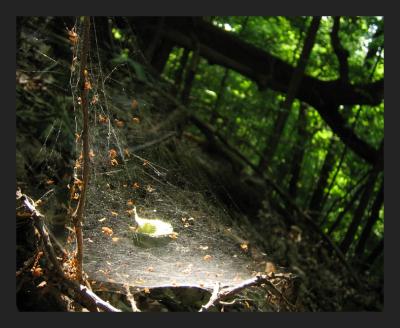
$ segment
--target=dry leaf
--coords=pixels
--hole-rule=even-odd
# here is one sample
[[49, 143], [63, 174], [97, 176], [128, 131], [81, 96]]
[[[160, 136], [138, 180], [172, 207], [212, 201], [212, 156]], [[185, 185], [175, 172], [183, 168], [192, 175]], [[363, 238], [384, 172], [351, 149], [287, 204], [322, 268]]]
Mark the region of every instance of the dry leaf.
[[150, 294], [150, 292], [149, 288], [146, 287], [146, 289], [145, 287], [143, 291], [145, 292], [143, 293]]
[[133, 206], [135, 204], [133, 200], [128, 200], [127, 203], [128, 206]]
[[91, 102], [89, 103], [92, 105], [98, 104], [97, 103], [99, 99], [98, 95], [96, 93], [92, 98]]
[[47, 282], [45, 281], [43, 281], [35, 287], [40, 288], [42, 288], [46, 286], [47, 284]]
[[114, 120], [116, 125], [118, 128], [122, 128], [124, 125], [124, 121], [116, 119]]
[[172, 240], [173, 238], [175, 241], [178, 237], [178, 233], [176, 232], [171, 233], [169, 236]]
[[248, 251], [248, 244], [246, 243], [242, 243], [240, 246], [243, 251], [246, 252]]
[[133, 185], [134, 190], [135, 189], [139, 189], [140, 187], [139, 183], [135, 182]]
[[111, 228], [107, 227], [102, 227], [102, 232], [107, 235], [110, 236], [112, 236], [113, 232], [113, 230]]
[[155, 189], [149, 185], [146, 187], [146, 191], [148, 191], [150, 193], [154, 191], [155, 191]]
[[266, 262], [265, 271], [267, 274], [276, 272], [276, 268], [274, 264], [275, 263], [270, 262]]
[[79, 37], [77, 33], [76, 32], [75, 27], [74, 27], [70, 30], [69, 31], [67, 27], [68, 34], [68, 38], [71, 43], [71, 44], [75, 46], [78, 42]]
[[98, 222], [102, 222], [106, 220], [106, 217], [102, 217], [104, 218], [98, 220]]
[[111, 149], [108, 151], [109, 155], [109, 156], [111, 159], [115, 159], [117, 156], [117, 151], [115, 149]]
[[203, 258], [203, 260], [208, 261], [209, 259], [210, 261], [212, 257], [209, 255], [205, 255]]
[[208, 250], [209, 247], [207, 246], [200, 246], [199, 248], [202, 250]]
[[92, 88], [91, 83], [89, 81], [85, 81], [84, 85], [84, 89], [87, 90], [93, 89]]
[[111, 211], [111, 215], [114, 217], [117, 217], [118, 215], [118, 213], [113, 211]]
[[150, 272], [154, 272], [154, 268], [150, 266], [150, 267], [147, 268], [147, 271]]
[[111, 165], [113, 166], [117, 166], [119, 164], [117, 160], [116, 159], [112, 159], [111, 161]]
[[132, 99], [131, 104], [131, 106], [132, 110], [136, 110], [137, 109], [139, 104], [137, 100], [136, 99]]
[[116, 242], [115, 243], [119, 241], [120, 238], [118, 237], [113, 237], [112, 240], [112, 242]]
[[133, 123], [138, 124], [140, 123], [140, 119], [137, 117], [133, 117], [132, 120]]
[[39, 277], [43, 275], [43, 269], [40, 267], [35, 267], [34, 269], [33, 267], [32, 274], [35, 277]]
[[107, 116], [104, 116], [100, 114], [99, 117], [99, 122], [103, 124], [104, 124], [108, 123], [108, 119]]
[[19, 217], [31, 217], [32, 215], [32, 214], [28, 212], [18, 211], [16, 215]]

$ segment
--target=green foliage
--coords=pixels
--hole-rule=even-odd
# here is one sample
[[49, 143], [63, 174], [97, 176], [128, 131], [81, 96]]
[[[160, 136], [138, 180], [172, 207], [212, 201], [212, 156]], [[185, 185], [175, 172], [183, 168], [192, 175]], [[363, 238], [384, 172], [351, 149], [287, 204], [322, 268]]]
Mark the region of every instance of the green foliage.
[[[260, 92], [254, 82], [235, 72], [229, 70], [225, 83], [221, 84], [226, 72], [225, 68], [213, 64], [201, 59], [191, 93], [192, 102], [191, 107], [199, 109], [197, 113], [207, 122], [216, 113], [215, 128], [223, 135], [244, 155], [256, 165], [268, 143], [268, 138], [286, 95], [270, 90]], [[342, 199], [349, 189], [365, 170], [365, 163], [350, 150], [345, 147], [320, 116], [316, 110], [308, 108], [306, 118], [306, 129], [309, 139], [306, 143], [306, 155], [302, 163], [301, 176], [298, 184], [301, 192], [297, 200], [301, 207], [306, 207], [324, 161], [330, 142], [334, 139], [336, 156], [336, 162], [329, 176], [326, 203], [326, 208], [337, 199]], [[301, 52], [306, 32], [311, 21], [311, 17], [259, 17], [214, 16], [210, 19], [214, 25], [254, 45], [292, 65], [296, 65]], [[384, 21], [382, 17], [342, 17], [340, 21], [339, 39], [344, 49], [348, 50], [349, 78], [352, 83], [366, 83], [382, 78], [384, 72], [383, 33], [377, 36], [376, 31], [383, 28]], [[327, 16], [322, 18], [315, 43], [305, 73], [321, 80], [334, 80], [339, 78], [339, 62], [332, 48], [331, 37], [333, 18]], [[341, 107], [340, 112], [345, 117], [348, 126], [355, 129], [355, 133], [363, 140], [377, 148], [383, 137], [384, 120], [383, 116], [384, 106], [383, 102], [377, 106], [354, 106], [347, 108]], [[290, 159], [298, 141], [296, 131], [299, 103], [295, 102], [293, 106], [271, 169], [283, 179], [280, 183], [284, 185], [288, 183], [290, 176], [281, 173], [290, 168]], [[182, 49], [174, 48], [164, 72], [166, 78], [172, 81], [174, 72], [178, 69]], [[334, 234], [334, 239], [339, 240], [343, 237], [347, 224], [351, 220], [353, 211], [344, 217], [343, 223]], [[329, 226], [339, 214], [343, 206], [336, 206], [323, 221]], [[383, 221], [374, 226], [374, 232], [382, 231]], [[339, 158], [344, 151], [344, 158], [339, 169]]]
[[137, 231], [139, 233], [151, 234], [155, 232], [156, 230], [156, 226], [152, 224], [147, 222], [138, 228]]

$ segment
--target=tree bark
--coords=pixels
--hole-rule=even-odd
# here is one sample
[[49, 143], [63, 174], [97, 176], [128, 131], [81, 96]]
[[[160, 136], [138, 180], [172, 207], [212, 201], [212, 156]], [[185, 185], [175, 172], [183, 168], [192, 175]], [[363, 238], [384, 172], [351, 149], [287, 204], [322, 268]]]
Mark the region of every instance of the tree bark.
[[290, 176], [291, 176], [289, 184], [289, 194], [295, 202], [297, 197], [298, 185], [300, 178], [300, 173], [302, 168], [302, 164], [305, 153], [305, 148], [308, 138], [308, 134], [306, 129], [307, 125], [307, 120], [306, 113], [307, 109], [306, 105], [303, 103], [300, 105], [297, 131], [299, 143], [295, 143], [293, 151], [292, 150], [293, 156], [291, 161], [292, 165], [291, 172]]
[[383, 204], [384, 200], [384, 196], [383, 181], [382, 181], [380, 189], [378, 193], [372, 206], [371, 212], [366, 224], [362, 232], [356, 248], [355, 253], [358, 258], [362, 258], [365, 251], [365, 247], [368, 239], [370, 236], [374, 225], [379, 218], [379, 212]]
[[152, 62], [155, 51], [160, 41], [162, 30], [164, 23], [164, 17], [160, 17], [158, 21], [156, 30], [155, 30], [152, 38], [151, 41], [145, 51], [145, 55], [149, 62]]
[[[220, 83], [219, 89], [217, 93], [217, 98], [212, 109], [211, 117], [210, 120], [210, 124], [214, 125], [216, 120], [218, 116], [218, 110], [221, 105], [224, 98], [225, 91], [226, 87], [226, 83], [228, 79], [229, 75], [229, 69], [225, 68], [223, 76]], [[238, 36], [242, 36], [245, 33], [249, 19], [248, 15], [244, 20], [242, 24], [242, 27], [238, 35]]]
[[174, 92], [176, 97], [179, 93], [181, 88], [182, 78], [183, 80], [183, 74], [187, 65], [188, 60], [189, 56], [189, 51], [187, 48], [183, 48], [183, 53], [180, 59], [179, 66], [175, 73], [175, 85]]
[[314, 191], [308, 208], [312, 216], [317, 223], [319, 220], [323, 206], [324, 191], [328, 184], [329, 175], [333, 171], [333, 167], [335, 163], [336, 159], [336, 151], [335, 142], [334, 138], [332, 138], [322, 167], [319, 173], [319, 178]]
[[197, 69], [200, 58], [199, 55], [199, 51], [197, 47], [196, 46], [196, 50], [192, 53], [192, 57], [190, 61], [189, 67], [186, 73], [184, 86], [181, 97], [182, 104], [186, 106], [189, 104], [189, 100], [190, 94]]
[[379, 256], [383, 253], [384, 249], [384, 238], [382, 238], [372, 251], [368, 257], [366, 258], [365, 263], [370, 267], [371, 267]]
[[286, 98], [282, 106], [282, 109], [279, 113], [274, 130], [267, 143], [267, 146], [261, 158], [258, 166], [261, 171], [264, 171], [268, 166], [275, 153], [291, 110], [292, 104], [295, 99], [301, 82], [303, 78], [305, 69], [310, 55], [315, 42], [317, 32], [319, 28], [321, 17], [313, 17], [305, 39], [303, 49], [298, 62], [297, 66], [293, 72], [293, 75], [290, 81]]
[[355, 238], [358, 228], [362, 221], [363, 216], [368, 205], [379, 172], [375, 168], [371, 173], [364, 190], [357, 208], [354, 214], [354, 216], [340, 245], [342, 252], [346, 254], [348, 251]]

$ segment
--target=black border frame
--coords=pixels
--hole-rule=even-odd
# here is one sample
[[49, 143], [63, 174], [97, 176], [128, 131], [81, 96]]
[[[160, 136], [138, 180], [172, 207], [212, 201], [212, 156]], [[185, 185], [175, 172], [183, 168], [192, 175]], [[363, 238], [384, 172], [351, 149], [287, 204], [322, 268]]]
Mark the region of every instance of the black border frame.
[[[2, 25], [2, 49], [1, 53], [3, 68], [1, 93], [5, 99], [2, 112], [6, 117], [6, 123], [0, 128], [1, 134], [2, 148], [7, 150], [2, 162], [4, 166], [2, 179], [8, 183], [3, 187], [2, 204], [2, 246], [5, 270], [1, 270], [3, 287], [7, 291], [1, 296], [3, 314], [11, 319], [13, 325], [57, 325], [86, 324], [90, 319], [94, 325], [106, 326], [115, 325], [115, 320], [122, 324], [167, 325], [185, 324], [190, 326], [198, 323], [202, 325], [210, 323], [218, 326], [224, 324], [237, 326], [260, 325], [282, 325], [315, 324], [319, 326], [337, 326], [341, 324], [369, 327], [385, 324], [395, 318], [396, 300], [398, 293], [398, 284], [395, 278], [399, 276], [395, 258], [396, 248], [396, 237], [400, 230], [395, 215], [396, 210], [393, 205], [398, 198], [396, 191], [399, 185], [397, 170], [400, 166], [396, 153], [396, 134], [398, 129], [399, 111], [395, 107], [394, 97], [387, 97], [396, 85], [395, 78], [400, 76], [395, 60], [400, 58], [394, 42], [396, 32], [395, 19], [395, 1], [386, 0], [377, 2], [367, 1], [354, 2], [339, 0], [329, 2], [314, 0], [293, 1], [283, 0], [272, 2], [249, 0], [238, 2], [231, 0], [219, 0], [188, 1], [178, 0], [117, 1], [98, 3], [91, 3], [82, 1], [27, 1], [17, 0], [7, 4], [14, 7], [1, 10], [5, 14], [0, 21]], [[15, 240], [15, 223], [12, 219], [15, 211], [15, 167], [10, 159], [15, 150], [15, 101], [13, 80], [15, 75], [14, 66], [10, 63], [15, 63], [15, 16], [76, 15], [80, 14], [99, 15], [179, 15], [183, 16], [220, 15], [318, 15], [385, 15], [386, 30], [385, 36], [388, 40], [385, 45], [386, 51], [385, 65], [390, 68], [385, 71], [385, 94], [386, 98], [385, 123], [385, 172], [390, 176], [385, 181], [386, 220], [385, 225], [385, 306], [383, 312], [339, 313], [302, 313], [274, 314], [268, 313], [230, 314], [199, 314], [183, 313], [168, 314], [169, 320], [165, 321], [165, 314], [139, 314], [134, 317], [120, 313], [117, 318], [107, 314], [87, 314], [51, 313], [17, 312], [15, 296], [15, 254], [14, 250]]]

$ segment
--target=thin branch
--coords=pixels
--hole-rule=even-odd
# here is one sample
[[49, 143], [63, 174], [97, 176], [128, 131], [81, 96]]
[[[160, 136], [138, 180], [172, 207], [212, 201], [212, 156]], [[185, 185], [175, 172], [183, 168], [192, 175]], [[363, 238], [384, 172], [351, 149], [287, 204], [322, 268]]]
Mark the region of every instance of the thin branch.
[[237, 294], [243, 290], [253, 286], [259, 286], [264, 284], [271, 288], [274, 292], [276, 294], [284, 301], [290, 311], [295, 311], [296, 309], [295, 305], [288, 301], [286, 297], [277, 288], [271, 281], [270, 277], [267, 275], [257, 275], [256, 277], [246, 280], [235, 286], [226, 288], [219, 289], [219, 285], [217, 283], [215, 286], [212, 294], [207, 304], [203, 305], [199, 311], [199, 312], [203, 312], [207, 311], [218, 303], [236, 294]]
[[170, 132], [161, 137], [154, 140], [152, 140], [143, 144], [133, 147], [130, 149], [132, 152], [136, 152], [153, 146], [169, 139], [177, 135], [178, 134], [174, 131], [173, 131], [171, 132]]
[[24, 262], [23, 266], [16, 272], [16, 277], [18, 277], [23, 273], [29, 269], [31, 268], [38, 256], [39, 251], [36, 254]]
[[46, 227], [43, 220], [43, 215], [36, 209], [34, 201], [27, 196], [19, 192], [17, 195], [18, 198], [22, 198], [24, 204], [31, 214], [35, 226], [38, 231], [45, 250], [45, 255], [49, 260], [53, 267], [54, 272], [61, 280], [60, 288], [65, 293], [84, 306], [93, 311], [97, 311], [97, 308], [107, 312], [121, 312], [121, 311], [100, 298], [85, 286], [71, 280], [66, 277], [63, 271], [55, 253]]
[[89, 165], [90, 161], [89, 154], [89, 130], [88, 97], [88, 92], [90, 88], [88, 79], [87, 78], [88, 74], [86, 69], [87, 67], [87, 60], [90, 42], [90, 17], [85, 15], [84, 20], [83, 45], [81, 51], [80, 74], [82, 87], [81, 88], [81, 104], [83, 115], [83, 130], [82, 134], [83, 140], [83, 170], [82, 177], [83, 181], [81, 194], [77, 208], [72, 217], [76, 235], [77, 245], [77, 276], [79, 281], [83, 282], [83, 237], [82, 226], [84, 207], [85, 209], [86, 192], [89, 181]]
[[135, 300], [134, 297], [130, 291], [129, 285], [127, 284], [124, 286], [126, 291], [126, 296], [128, 300], [129, 301], [133, 312], [140, 312], [142, 311], [138, 308]]

